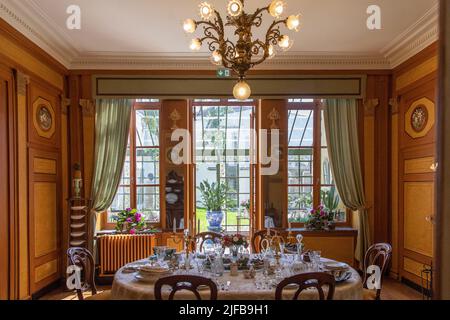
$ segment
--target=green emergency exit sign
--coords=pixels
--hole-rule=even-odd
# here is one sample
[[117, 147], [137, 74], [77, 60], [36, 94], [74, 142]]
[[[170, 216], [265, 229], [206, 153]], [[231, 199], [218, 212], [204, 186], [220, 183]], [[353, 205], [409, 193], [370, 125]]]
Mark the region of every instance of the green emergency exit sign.
[[222, 68], [217, 70], [217, 77], [220, 78], [227, 78], [231, 77], [231, 73], [230, 69]]

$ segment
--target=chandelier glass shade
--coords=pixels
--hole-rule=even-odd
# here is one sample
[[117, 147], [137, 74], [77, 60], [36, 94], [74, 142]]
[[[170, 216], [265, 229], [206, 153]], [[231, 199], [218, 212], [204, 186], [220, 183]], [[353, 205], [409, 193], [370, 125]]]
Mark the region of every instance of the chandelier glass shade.
[[[199, 51], [204, 43], [212, 53], [210, 61], [214, 64], [233, 70], [239, 77], [238, 82], [234, 89], [234, 95], [236, 99], [244, 100], [249, 98], [251, 91], [250, 87], [245, 80], [249, 70], [275, 56], [277, 45], [283, 52], [288, 50], [293, 46], [293, 41], [289, 36], [282, 33], [279, 27], [283, 26], [292, 31], [299, 31], [300, 25], [300, 15], [291, 15], [285, 19], [281, 18], [286, 9], [286, 3], [281, 0], [273, 0], [268, 6], [258, 9], [253, 13], [249, 14], [244, 11], [244, 0], [229, 0], [227, 7], [228, 14], [225, 21], [217, 10], [212, 7], [208, 2], [202, 2], [199, 6], [200, 21], [189, 19], [184, 21], [183, 28], [186, 33], [194, 33], [203, 26], [203, 36], [192, 40], [189, 47], [194, 51]], [[267, 30], [264, 39], [253, 39], [253, 29], [262, 27], [264, 13], [270, 14], [274, 19]], [[225, 27], [234, 27], [234, 33], [238, 39], [234, 42], [225, 37]]]

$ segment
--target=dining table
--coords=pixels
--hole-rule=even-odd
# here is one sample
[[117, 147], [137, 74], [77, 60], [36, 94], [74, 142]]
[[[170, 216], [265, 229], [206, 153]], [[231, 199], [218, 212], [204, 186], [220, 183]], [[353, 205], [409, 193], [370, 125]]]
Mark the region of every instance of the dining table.
[[[193, 263], [193, 269], [186, 272], [185, 270], [176, 270], [173, 274], [188, 274], [212, 278], [217, 285], [218, 289], [218, 300], [275, 300], [275, 295], [276, 285], [269, 284], [267, 276], [263, 276], [262, 271], [257, 271], [255, 279], [247, 279], [241, 270], [237, 275], [232, 275], [229, 271], [225, 271], [222, 276], [216, 276], [204, 270], [199, 271], [196, 267], [197, 263]], [[111, 292], [111, 300], [154, 300], [154, 285], [156, 281], [144, 281], [137, 277], [139, 266], [150, 263], [150, 259], [144, 259], [127, 265], [118, 270], [115, 275]], [[363, 296], [363, 287], [362, 280], [358, 272], [349, 266], [349, 276], [347, 280], [341, 282], [337, 282], [335, 287], [334, 300], [362, 300]], [[316, 289], [307, 289], [300, 294], [299, 299], [304, 300], [314, 300], [318, 299], [318, 293]], [[176, 298], [180, 300], [194, 300], [195, 298], [191, 292], [187, 291], [182, 291], [177, 293]], [[283, 292], [283, 299], [290, 299], [299, 288], [286, 288]], [[209, 295], [209, 290], [200, 290], [201, 299], [208, 299]], [[163, 297], [167, 297], [170, 293], [169, 288], [163, 288]], [[321, 258], [321, 263], [333, 262], [333, 260]], [[326, 293], [328, 288], [323, 288]]]

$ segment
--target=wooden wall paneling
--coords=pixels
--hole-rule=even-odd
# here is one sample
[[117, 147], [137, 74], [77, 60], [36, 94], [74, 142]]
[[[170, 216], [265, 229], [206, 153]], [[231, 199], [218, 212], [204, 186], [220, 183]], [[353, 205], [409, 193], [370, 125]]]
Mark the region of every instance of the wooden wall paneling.
[[[61, 235], [62, 213], [61, 170], [61, 97], [62, 93], [32, 78], [28, 87], [28, 170], [29, 222], [28, 239], [29, 243], [30, 287], [32, 295], [61, 278], [62, 271], [62, 247]], [[52, 110], [52, 135], [43, 135], [39, 131], [39, 127], [35, 115], [37, 101], [47, 103], [46, 107]], [[42, 170], [43, 166], [39, 163], [45, 163], [45, 170]]]
[[[402, 112], [399, 125], [401, 128], [403, 133], [400, 137], [400, 145], [402, 149], [410, 147], [414, 147], [420, 144], [421, 145], [434, 144], [436, 141], [436, 125], [423, 137], [416, 139], [407, 134], [405, 128], [406, 122], [410, 120], [407, 113], [415, 102], [425, 98], [435, 104], [436, 102], [436, 88], [437, 74], [433, 72], [432, 76], [418, 82], [413, 86], [412, 86], [410, 91], [401, 93], [401, 100]], [[428, 119], [429, 121], [433, 120], [435, 123], [435, 118], [433, 119]]]
[[[29, 144], [38, 145], [42, 148], [47, 149], [59, 149], [61, 140], [60, 131], [60, 92], [56, 91], [49, 86], [45, 85], [44, 83], [38, 82], [31, 77], [29, 89], [29, 105], [28, 138]], [[51, 114], [52, 118], [51, 127], [47, 132], [38, 126], [37, 114], [34, 113], [39, 105], [45, 105]]]
[[161, 138], [160, 143], [160, 157], [165, 160], [160, 162], [160, 181], [161, 189], [160, 198], [161, 220], [161, 226], [163, 230], [167, 228], [165, 191], [166, 177], [171, 171], [175, 171], [176, 173], [184, 178], [184, 228], [194, 228], [188, 223], [192, 223], [193, 212], [191, 212], [191, 208], [190, 199], [193, 197], [189, 194], [189, 190], [195, 190], [195, 187], [190, 179], [190, 173], [189, 164], [175, 165], [169, 162], [167, 154], [168, 154], [171, 148], [178, 144], [178, 142], [171, 142], [171, 136], [173, 131], [174, 123], [170, 118], [170, 115], [176, 110], [183, 120], [177, 121], [177, 127], [180, 129], [188, 129], [190, 125], [190, 118], [191, 116], [189, 104], [187, 100], [163, 100], [160, 115], [160, 134]]
[[10, 277], [10, 266], [11, 258], [15, 258], [11, 255], [10, 244], [10, 191], [10, 182], [12, 177], [9, 170], [10, 140], [9, 124], [11, 105], [10, 107], [11, 84], [12, 86], [11, 76], [6, 68], [4, 69], [0, 64], [0, 181], [0, 205], [2, 209], [0, 212], [0, 300], [5, 300], [10, 298], [10, 292], [13, 286]]
[[389, 104], [390, 92], [389, 88], [390, 84], [390, 77], [386, 76], [377, 76], [376, 84], [377, 88], [377, 93], [380, 103], [375, 112], [375, 120], [376, 124], [375, 129], [375, 144], [376, 156], [375, 161], [376, 165], [375, 172], [375, 214], [374, 237], [374, 242], [378, 243], [385, 242], [390, 242], [391, 238], [391, 232], [390, 228], [391, 224], [390, 195], [389, 189], [390, 183], [389, 177], [390, 167], [390, 146], [391, 140], [389, 134], [391, 125], [390, 120], [390, 109]]
[[[69, 142], [70, 148], [69, 155], [70, 163], [69, 161], [70, 168], [69, 175], [70, 173], [70, 178], [74, 176], [74, 167], [76, 163], [80, 165], [82, 174], [84, 174], [83, 137], [83, 119], [82, 110], [80, 105], [81, 93], [80, 77], [76, 75], [71, 75], [68, 80], [68, 86], [70, 98], [69, 119]], [[85, 183], [82, 189], [82, 194], [84, 193]], [[72, 189], [70, 193], [72, 194]]]
[[399, 243], [398, 230], [399, 226], [398, 222], [399, 216], [398, 212], [399, 200], [399, 190], [398, 192], [399, 184], [398, 180], [399, 178], [398, 166], [399, 144], [399, 125], [398, 104], [395, 98], [391, 100], [391, 132], [390, 130], [391, 137], [391, 180], [390, 178], [391, 188], [391, 243], [393, 250], [391, 269], [391, 276], [396, 279], [398, 278], [399, 268]]
[[[287, 189], [287, 144], [287, 107], [287, 100], [262, 100], [261, 105], [259, 119], [259, 126], [257, 132], [265, 129], [268, 133], [268, 140], [267, 147], [269, 155], [271, 148], [271, 138], [272, 120], [269, 119], [269, 114], [275, 111], [278, 115], [279, 120], [275, 121], [275, 127], [280, 130], [280, 160], [278, 173], [274, 175], [264, 175], [259, 177], [260, 181], [260, 190], [261, 194], [259, 206], [260, 210], [257, 213], [259, 221], [258, 229], [264, 228], [265, 214], [265, 209], [269, 208], [273, 205], [276, 210], [279, 218], [274, 220], [277, 227], [287, 227], [287, 210], [288, 206]], [[261, 157], [258, 162], [260, 170], [268, 166], [261, 164]], [[258, 147], [261, 146], [261, 140]], [[262, 151], [258, 149], [260, 153]]]
[[1, 55], [9, 61], [14, 67], [22, 70], [24, 69], [35, 77], [37, 77], [52, 85], [55, 89], [63, 90], [64, 84], [64, 76], [53, 68], [40, 60], [30, 52], [23, 48], [21, 44], [16, 43], [3, 33], [0, 26], [0, 47], [2, 48]]
[[64, 66], [41, 48], [9, 24], [4, 20], [0, 18], [0, 41], [2, 50], [0, 55], [12, 69], [19, 70], [40, 79], [56, 88], [59, 90], [64, 90], [64, 78], [68, 71]]
[[[29, 151], [29, 218], [30, 227], [29, 232], [30, 254], [30, 272], [31, 292], [35, 293], [50, 284], [59, 279], [61, 272], [60, 265], [62, 258], [60, 234], [61, 213], [60, 206], [61, 202], [60, 195], [60, 183], [59, 156], [58, 152], [49, 152], [31, 148]], [[37, 157], [58, 163], [54, 171], [46, 174], [36, 172], [34, 165], [34, 159]]]
[[17, 71], [16, 76], [16, 83], [17, 133], [18, 159], [17, 163], [18, 173], [18, 237], [19, 246], [18, 250], [19, 254], [18, 268], [19, 278], [19, 291], [18, 295], [19, 299], [27, 299], [31, 296], [30, 285], [30, 273], [29, 258], [30, 250], [28, 240], [29, 231], [28, 202], [28, 112], [28, 95], [29, 77]]
[[[70, 148], [69, 143], [69, 112], [70, 100], [65, 98], [64, 99], [64, 94], [61, 99], [61, 188], [62, 192], [61, 203], [62, 212], [61, 217], [61, 248], [63, 253], [65, 253], [69, 246], [69, 227], [70, 223], [69, 206], [66, 200], [70, 198], [71, 183], [70, 174], [70, 167], [69, 152]], [[63, 258], [62, 261], [62, 270], [66, 270], [67, 266], [67, 259]]]
[[366, 117], [365, 121], [368, 126], [365, 130], [365, 164], [366, 176], [365, 174], [366, 194], [370, 206], [369, 212], [371, 227], [373, 242], [390, 242], [390, 195], [389, 190], [390, 183], [389, 179], [390, 157], [390, 139], [389, 135], [390, 125], [389, 109], [390, 83], [390, 76], [377, 75], [375, 76], [368, 76], [367, 83]]
[[[419, 285], [423, 285], [423, 279], [414, 272], [421, 263], [423, 269], [432, 265], [433, 249], [433, 230], [432, 221], [435, 210], [433, 200], [435, 196], [435, 173], [431, 166], [436, 162], [436, 128], [435, 124], [430, 131], [425, 135], [412, 136], [407, 129], [411, 120], [411, 109], [416, 101], [425, 98], [434, 103], [436, 99], [436, 73], [428, 74], [422, 79], [410, 84], [407, 89], [397, 92], [400, 101], [398, 122], [399, 134], [399, 206], [398, 216], [399, 272], [401, 277], [412, 281]], [[435, 108], [432, 104], [429, 108]], [[432, 121], [431, 117], [427, 120]]]
[[434, 266], [435, 264], [434, 290], [433, 294], [435, 299], [450, 299], [450, 274], [448, 271], [450, 268], [450, 252], [447, 247], [450, 242], [450, 202], [448, 196], [450, 193], [449, 187], [450, 183], [449, 165], [450, 161], [450, 145], [448, 137], [448, 123], [450, 123], [450, 6], [449, 2], [445, 0], [440, 0], [440, 7], [441, 14], [440, 23], [440, 37], [441, 41], [439, 45], [440, 63], [439, 92], [438, 117], [438, 161], [439, 165], [438, 172], [436, 199], [437, 204], [436, 229], [436, 244]]

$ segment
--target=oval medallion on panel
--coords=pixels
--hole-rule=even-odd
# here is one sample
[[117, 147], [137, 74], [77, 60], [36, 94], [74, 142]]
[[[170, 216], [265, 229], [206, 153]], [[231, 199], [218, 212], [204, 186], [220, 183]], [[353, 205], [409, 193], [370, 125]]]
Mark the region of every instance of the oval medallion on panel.
[[432, 101], [427, 98], [422, 98], [412, 103], [405, 115], [405, 130], [409, 136], [415, 139], [424, 137], [428, 134], [433, 127], [435, 123], [435, 105]]
[[54, 135], [56, 128], [55, 121], [56, 121], [55, 117], [55, 113], [53, 108], [50, 102], [40, 97], [33, 103], [33, 122], [35, 129], [39, 136], [45, 138], [50, 139]]

